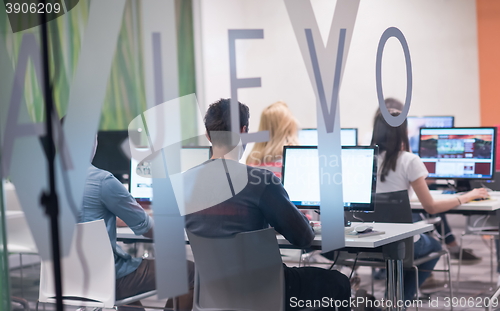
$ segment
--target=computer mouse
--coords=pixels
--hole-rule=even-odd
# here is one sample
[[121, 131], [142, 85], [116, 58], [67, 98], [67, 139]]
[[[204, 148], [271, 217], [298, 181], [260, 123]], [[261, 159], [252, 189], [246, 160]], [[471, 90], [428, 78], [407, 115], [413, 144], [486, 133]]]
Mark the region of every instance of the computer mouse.
[[354, 230], [355, 231], [358, 233], [363, 233], [372, 231], [373, 227], [374, 226], [366, 225], [359, 225], [355, 227]]
[[478, 198], [471, 200], [473, 201], [477, 201], [490, 200], [490, 197], [485, 197], [487, 198]]

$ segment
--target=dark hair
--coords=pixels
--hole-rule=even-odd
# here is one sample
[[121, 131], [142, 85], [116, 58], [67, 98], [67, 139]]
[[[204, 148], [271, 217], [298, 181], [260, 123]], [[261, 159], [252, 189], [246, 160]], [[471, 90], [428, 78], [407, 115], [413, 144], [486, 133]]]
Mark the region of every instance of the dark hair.
[[[388, 174], [390, 170], [396, 171], [396, 165], [399, 154], [402, 151], [409, 151], [409, 143], [407, 129], [407, 119], [398, 127], [393, 127], [387, 123], [379, 110], [376, 114], [375, 119], [372, 139], [371, 142], [371, 146], [379, 145], [379, 152], [385, 151], [385, 157], [380, 169], [380, 180], [385, 183], [385, 178]], [[393, 116], [398, 116], [401, 112], [393, 109], [389, 109], [390, 114]]]
[[[230, 99], [222, 99], [221, 99], [211, 104], [208, 109], [205, 115], [204, 120], [206, 130], [209, 136], [213, 139], [210, 133], [213, 132], [230, 132], [231, 130], [230, 103]], [[239, 107], [240, 131], [245, 125], [248, 131], [249, 119], [250, 115], [248, 106], [238, 101]]]
[[385, 104], [388, 110], [389, 109], [393, 109], [401, 111], [403, 110], [404, 106], [400, 101], [394, 98], [386, 98], [385, 100]]
[[[404, 106], [400, 101], [394, 98], [387, 98], [384, 100], [386, 108], [389, 110], [396, 110], [401, 112], [403, 110]], [[377, 114], [380, 113], [380, 109], [378, 106], [374, 119], [374, 124], [377, 117]]]

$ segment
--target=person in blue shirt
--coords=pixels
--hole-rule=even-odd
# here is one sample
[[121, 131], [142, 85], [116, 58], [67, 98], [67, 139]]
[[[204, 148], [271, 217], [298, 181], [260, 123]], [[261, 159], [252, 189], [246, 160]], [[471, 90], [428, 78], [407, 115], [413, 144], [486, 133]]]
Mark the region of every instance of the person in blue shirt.
[[[152, 238], [153, 234], [153, 220], [124, 187], [110, 172], [91, 166], [88, 170], [79, 222], [86, 222], [104, 219], [114, 253], [116, 277], [116, 296], [117, 300], [156, 289], [155, 274], [155, 261], [151, 259], [135, 258], [124, 251], [116, 242], [116, 222], [118, 217], [130, 227], [136, 235], [142, 235]], [[193, 298], [192, 294], [194, 286], [194, 262], [188, 261], [190, 292], [178, 298], [178, 304], [179, 310], [191, 310]], [[138, 301], [135, 305], [142, 306]]]

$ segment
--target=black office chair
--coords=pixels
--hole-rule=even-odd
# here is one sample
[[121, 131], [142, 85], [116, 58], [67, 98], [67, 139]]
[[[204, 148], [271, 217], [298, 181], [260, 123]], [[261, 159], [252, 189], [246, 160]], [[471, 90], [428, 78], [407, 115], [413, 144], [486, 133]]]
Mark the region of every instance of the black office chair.
[[[371, 213], [357, 213], [345, 212], [345, 216], [348, 221], [356, 221], [390, 223], [413, 223], [413, 216], [407, 190], [384, 193], [377, 193], [375, 197], [375, 211]], [[436, 269], [432, 271], [447, 272], [448, 276], [448, 284], [450, 292], [450, 298], [453, 297], [453, 292], [451, 278], [451, 272], [450, 257], [448, 251], [444, 249], [438, 252], [433, 253], [418, 259], [414, 259], [413, 244], [413, 237], [405, 239], [405, 258], [402, 265], [406, 269], [413, 269], [416, 274], [417, 294], [419, 293], [418, 288], [418, 265], [439, 257], [446, 255], [446, 265], [442, 270]], [[385, 268], [384, 262], [380, 260], [373, 260], [375, 254], [371, 253], [359, 253], [356, 265]], [[353, 265], [352, 257], [347, 260], [342, 260], [337, 262], [344, 265]], [[372, 295], [373, 293], [373, 278], [372, 280]], [[384, 259], [380, 257], [375, 259]]]

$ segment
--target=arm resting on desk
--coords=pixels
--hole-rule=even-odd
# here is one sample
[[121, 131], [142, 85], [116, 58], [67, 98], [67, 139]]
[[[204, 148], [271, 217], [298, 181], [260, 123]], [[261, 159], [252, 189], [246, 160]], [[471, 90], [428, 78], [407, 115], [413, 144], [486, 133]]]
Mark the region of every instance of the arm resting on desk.
[[454, 196], [448, 199], [440, 200], [434, 200], [429, 190], [426, 182], [424, 177], [421, 177], [410, 183], [415, 192], [425, 211], [431, 214], [435, 214], [445, 212], [462, 204], [469, 202], [474, 199], [479, 198], [485, 198], [489, 196], [485, 188], [476, 189], [459, 196]]

